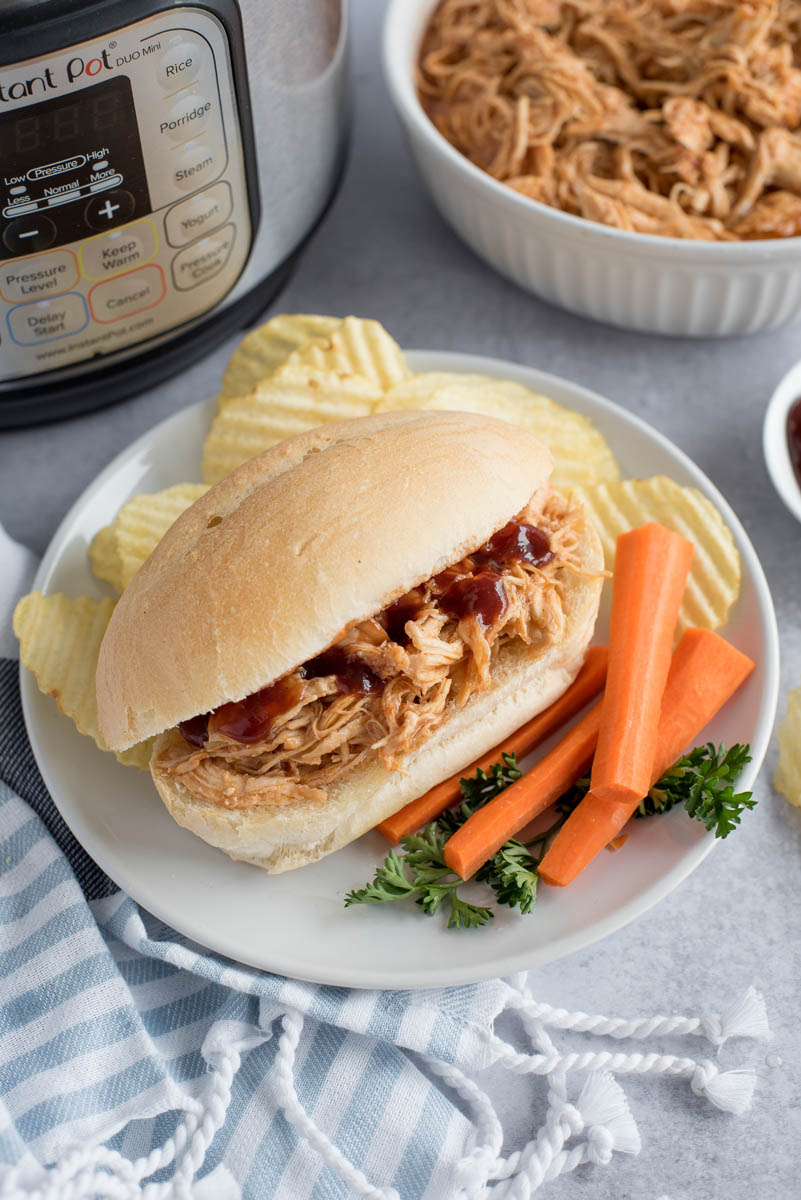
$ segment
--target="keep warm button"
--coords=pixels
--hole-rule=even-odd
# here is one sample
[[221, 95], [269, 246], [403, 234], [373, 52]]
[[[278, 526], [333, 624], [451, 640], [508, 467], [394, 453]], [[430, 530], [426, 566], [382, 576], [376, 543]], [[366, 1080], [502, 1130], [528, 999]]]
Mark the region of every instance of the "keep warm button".
[[88, 298], [93, 318], [100, 323], [108, 323], [120, 320], [153, 307], [161, 301], [165, 294], [165, 280], [161, 268], [156, 265], [142, 267], [96, 285], [90, 290]]
[[176, 255], [172, 263], [172, 270], [175, 286], [180, 290], [188, 290], [206, 282], [222, 271], [230, 257], [235, 237], [235, 225], [229, 224], [219, 231], [187, 247]]

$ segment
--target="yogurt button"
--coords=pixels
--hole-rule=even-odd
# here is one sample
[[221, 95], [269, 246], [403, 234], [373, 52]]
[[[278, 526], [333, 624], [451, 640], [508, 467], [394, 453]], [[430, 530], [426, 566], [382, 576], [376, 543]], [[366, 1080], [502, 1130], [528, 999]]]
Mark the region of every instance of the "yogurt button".
[[84, 298], [75, 292], [60, 297], [17, 306], [8, 312], [7, 321], [13, 340], [22, 345], [32, 345], [77, 333], [89, 323]]
[[156, 74], [157, 80], [164, 90], [168, 92], [179, 90], [195, 80], [201, 68], [205, 51], [199, 43], [189, 39], [180, 39], [172, 42], [161, 55], [156, 66]]
[[176, 151], [171, 166], [174, 184], [182, 191], [194, 191], [212, 181], [221, 170], [224, 152], [220, 149], [215, 150], [210, 144], [194, 142], [187, 143]]
[[213, 108], [212, 101], [201, 95], [190, 93], [179, 97], [162, 116], [159, 122], [159, 131], [161, 135], [177, 143], [184, 142], [204, 130], [208, 124]]
[[168, 241], [175, 246], [182, 246], [211, 231], [224, 224], [230, 215], [232, 207], [232, 195], [230, 185], [224, 181], [220, 181], [201, 193], [190, 197], [174, 205], [167, 213], [165, 219], [165, 228]]
[[162, 270], [156, 264], [137, 269], [109, 281], [96, 284], [89, 292], [89, 302], [93, 318], [101, 324], [118, 321], [154, 306], [162, 299], [165, 293], [165, 282]]

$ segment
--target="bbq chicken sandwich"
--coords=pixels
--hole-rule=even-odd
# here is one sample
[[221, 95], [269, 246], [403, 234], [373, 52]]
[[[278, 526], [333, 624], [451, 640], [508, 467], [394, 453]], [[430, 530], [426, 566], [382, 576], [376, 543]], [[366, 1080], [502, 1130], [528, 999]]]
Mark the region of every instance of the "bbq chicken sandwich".
[[120, 750], [157, 734], [150, 766], [158, 792], [176, 821], [231, 856], [277, 873], [308, 864], [348, 843], [492, 747], [557, 698], [577, 675], [593, 630], [603, 581], [600, 540], [581, 506], [550, 489], [551, 454], [535, 436], [500, 420], [468, 413], [406, 411], [324, 426], [274, 446], [219, 482], [177, 520], [125, 591], [114, 612], [101, 647], [97, 672], [98, 721], [108, 746]]

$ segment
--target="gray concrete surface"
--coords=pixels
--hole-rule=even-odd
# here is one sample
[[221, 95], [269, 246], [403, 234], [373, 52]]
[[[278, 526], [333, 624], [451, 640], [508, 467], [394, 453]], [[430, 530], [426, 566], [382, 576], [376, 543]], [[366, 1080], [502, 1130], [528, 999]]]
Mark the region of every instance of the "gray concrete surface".
[[[782, 694], [801, 680], [801, 529], [774, 494], [761, 457], [761, 425], [767, 399], [779, 378], [801, 354], [799, 328], [737, 341], [701, 342], [640, 336], [593, 324], [547, 306], [498, 277], [464, 247], [438, 217], [416, 176], [380, 77], [377, 46], [383, 4], [356, 0], [353, 17], [356, 115], [352, 156], [341, 193], [274, 310], [355, 313], [380, 318], [403, 346], [477, 352], [527, 363], [584, 383], [644, 417], [689, 453], [731, 501], [758, 549], [773, 592], [782, 636]], [[752, 982], [765, 992], [775, 1039], [769, 1047], [735, 1041], [723, 1050], [725, 1065], [753, 1064], [760, 1078], [753, 1110], [741, 1119], [726, 1117], [692, 1096], [686, 1082], [630, 1079], [625, 1084], [644, 1139], [642, 1154], [601, 1169], [584, 1168], [542, 1190], [555, 1200], [786, 1200], [799, 1194], [798, 1165], [801, 1154], [801, 1065], [799, 1061], [799, 983], [801, 979], [801, 812], [793, 810], [771, 790], [775, 749], [762, 770], [755, 813], [676, 892], [635, 923], [590, 950], [534, 973], [538, 996], [561, 1006], [622, 1015], [715, 1010]], [[180, 377], [122, 405], [71, 421], [0, 435], [0, 517], [13, 537], [42, 552], [65, 510], [110, 458], [162, 417], [214, 391], [233, 342]], [[509, 1149], [526, 1139], [534, 1117], [530, 1085], [504, 1072], [489, 1073], [486, 1081], [509, 1131]]]

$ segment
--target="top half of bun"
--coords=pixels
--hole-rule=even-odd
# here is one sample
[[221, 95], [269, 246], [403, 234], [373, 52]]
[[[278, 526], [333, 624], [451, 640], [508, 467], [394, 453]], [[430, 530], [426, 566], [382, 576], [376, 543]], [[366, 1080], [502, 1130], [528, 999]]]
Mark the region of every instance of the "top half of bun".
[[334, 642], [351, 623], [376, 613], [393, 600], [482, 543], [526, 505], [533, 493], [547, 482], [552, 466], [548, 448], [523, 429], [483, 415], [448, 412], [400, 412], [324, 426], [279, 444], [246, 463], [216, 485], [178, 519], [128, 586], [116, 607], [102, 643], [97, 672], [99, 726], [109, 747], [120, 750], [230, 700], [238, 700], [274, 681]]

